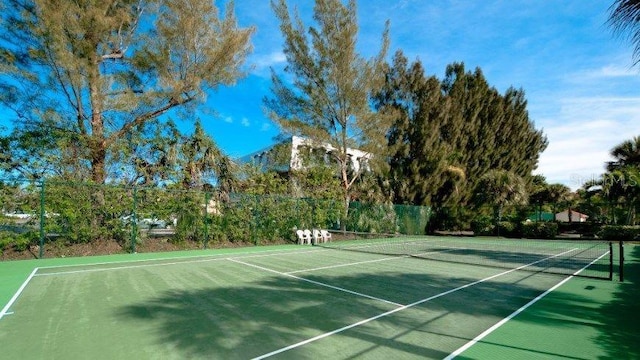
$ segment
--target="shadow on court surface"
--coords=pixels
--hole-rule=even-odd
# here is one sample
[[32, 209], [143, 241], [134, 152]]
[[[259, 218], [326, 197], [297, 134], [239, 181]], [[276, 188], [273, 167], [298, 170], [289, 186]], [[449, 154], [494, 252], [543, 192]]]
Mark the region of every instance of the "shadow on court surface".
[[607, 325], [605, 329], [598, 338], [598, 342], [604, 347], [611, 358], [618, 359], [640, 359], [640, 343], [638, 340], [638, 336], [640, 329], [640, 246], [636, 244], [626, 258], [625, 271], [625, 282], [619, 284], [618, 289], [614, 294], [614, 300], [602, 306], [600, 313], [600, 321]]
[[[152, 323], [154, 342], [177, 350], [186, 357], [248, 358], [262, 355], [389, 311], [397, 306], [319, 286], [295, 279], [274, 275], [241, 286], [201, 288], [197, 290], [167, 291], [141, 303], [120, 308], [116, 315], [123, 325], [142, 321]], [[379, 358], [443, 358], [498, 321], [507, 316], [561, 279], [554, 276], [543, 276], [542, 282], [530, 273], [509, 274], [509, 281], [487, 281], [409, 308], [283, 353], [286, 358], [351, 358], [356, 357]], [[407, 304], [439, 294], [470, 282], [470, 279], [428, 275], [391, 273], [350, 275], [326, 279], [321, 276], [303, 276], [308, 279], [373, 294]], [[404, 287], [406, 294], [397, 294]]]
[[640, 345], [637, 340], [640, 316], [640, 246], [629, 245], [625, 271], [625, 283], [582, 279], [574, 279], [553, 292], [489, 336], [480, 340], [477, 344], [461, 354], [460, 359], [472, 359], [553, 358], [586, 360], [595, 359], [640, 359]]

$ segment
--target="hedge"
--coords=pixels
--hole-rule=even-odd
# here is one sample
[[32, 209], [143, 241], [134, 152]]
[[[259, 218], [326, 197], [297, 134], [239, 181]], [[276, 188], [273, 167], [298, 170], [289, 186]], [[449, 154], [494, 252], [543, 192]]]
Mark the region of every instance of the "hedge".
[[602, 238], [612, 240], [621, 240], [626, 241], [637, 240], [640, 236], [640, 226], [618, 225], [604, 225], [601, 229], [598, 235]]

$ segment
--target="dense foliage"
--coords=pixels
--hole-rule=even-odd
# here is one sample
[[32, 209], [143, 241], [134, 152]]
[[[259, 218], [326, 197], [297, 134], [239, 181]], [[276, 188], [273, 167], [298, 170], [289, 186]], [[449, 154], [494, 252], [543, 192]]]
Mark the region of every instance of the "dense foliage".
[[[379, 153], [388, 125], [385, 118], [375, 113], [370, 105], [369, 96], [382, 82], [381, 68], [388, 48], [388, 24], [383, 34], [381, 48], [377, 56], [369, 60], [363, 58], [356, 50], [358, 29], [355, 0], [351, 0], [345, 5], [341, 0], [319, 0], [315, 2], [313, 17], [314, 26], [307, 27], [296, 12], [292, 17], [285, 0], [272, 1], [272, 6], [279, 21], [284, 41], [284, 51], [287, 61], [285, 71], [291, 78], [290, 85], [279, 74], [272, 73], [272, 97], [264, 100], [271, 118], [278, 123], [286, 134], [300, 135], [318, 146], [330, 145], [333, 150], [328, 152], [341, 183], [346, 216], [347, 206], [353, 195], [353, 185], [360, 178], [365, 167], [354, 168], [348, 149], [357, 149], [370, 153]], [[360, 162], [381, 163], [383, 158], [366, 156]]]
[[8, 0], [0, 16], [0, 103], [15, 113], [15, 130], [1, 148], [11, 156], [0, 156], [4, 167], [35, 178], [47, 175], [65, 176], [75, 179], [89, 179], [100, 185], [114, 175], [113, 168], [140, 166], [127, 161], [127, 144], [135, 143], [139, 134], [155, 130], [147, 128], [160, 116], [180, 109], [186, 111], [203, 99], [206, 91], [220, 86], [233, 84], [242, 74], [240, 67], [250, 49], [249, 39], [255, 29], [238, 27], [231, 1], [222, 15], [213, 2], [206, 0], [120, 0], [90, 1]]
[[[536, 168], [539, 156], [548, 144], [546, 138], [534, 125], [528, 115], [524, 91], [511, 88], [502, 94], [488, 84], [480, 69], [467, 73], [463, 64], [454, 63], [447, 68], [445, 78], [441, 81], [434, 77], [427, 77], [419, 60], [411, 64], [401, 52], [397, 52], [392, 63], [385, 68], [386, 82], [382, 89], [374, 98], [377, 110], [395, 119], [388, 135], [390, 173], [388, 177], [392, 183], [393, 195], [395, 203], [426, 204], [436, 208], [477, 206], [500, 199], [505, 203], [514, 196], [521, 201], [526, 201], [525, 185], [531, 178], [531, 172]], [[486, 193], [487, 187], [482, 182], [489, 173], [500, 171], [507, 177], [498, 188], [494, 187], [491, 194]], [[484, 189], [484, 197], [477, 189]]]

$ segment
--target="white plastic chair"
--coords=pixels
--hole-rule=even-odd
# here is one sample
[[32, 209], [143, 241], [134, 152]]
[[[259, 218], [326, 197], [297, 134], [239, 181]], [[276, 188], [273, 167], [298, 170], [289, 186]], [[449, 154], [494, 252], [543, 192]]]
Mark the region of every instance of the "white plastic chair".
[[331, 236], [332, 236], [330, 232], [326, 230], [320, 230], [320, 232], [324, 242], [329, 242], [331, 240]]
[[312, 238], [312, 233], [309, 229], [305, 229], [304, 232], [305, 239], [307, 244], [311, 244]]
[[316, 229], [313, 229], [313, 238], [314, 244], [316, 244], [322, 242], [324, 240], [320, 230]]
[[303, 244], [307, 243], [308, 236], [307, 236], [303, 230], [297, 230], [296, 232], [298, 239], [298, 244]]

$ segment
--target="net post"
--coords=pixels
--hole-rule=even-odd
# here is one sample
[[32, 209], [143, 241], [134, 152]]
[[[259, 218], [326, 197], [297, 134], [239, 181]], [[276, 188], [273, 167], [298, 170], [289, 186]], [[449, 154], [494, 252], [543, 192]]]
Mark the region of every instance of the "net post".
[[622, 282], [624, 281], [624, 241], [620, 239], [619, 244], [619, 281]]
[[613, 279], [613, 246], [611, 241], [609, 241], [609, 280], [612, 281]]

